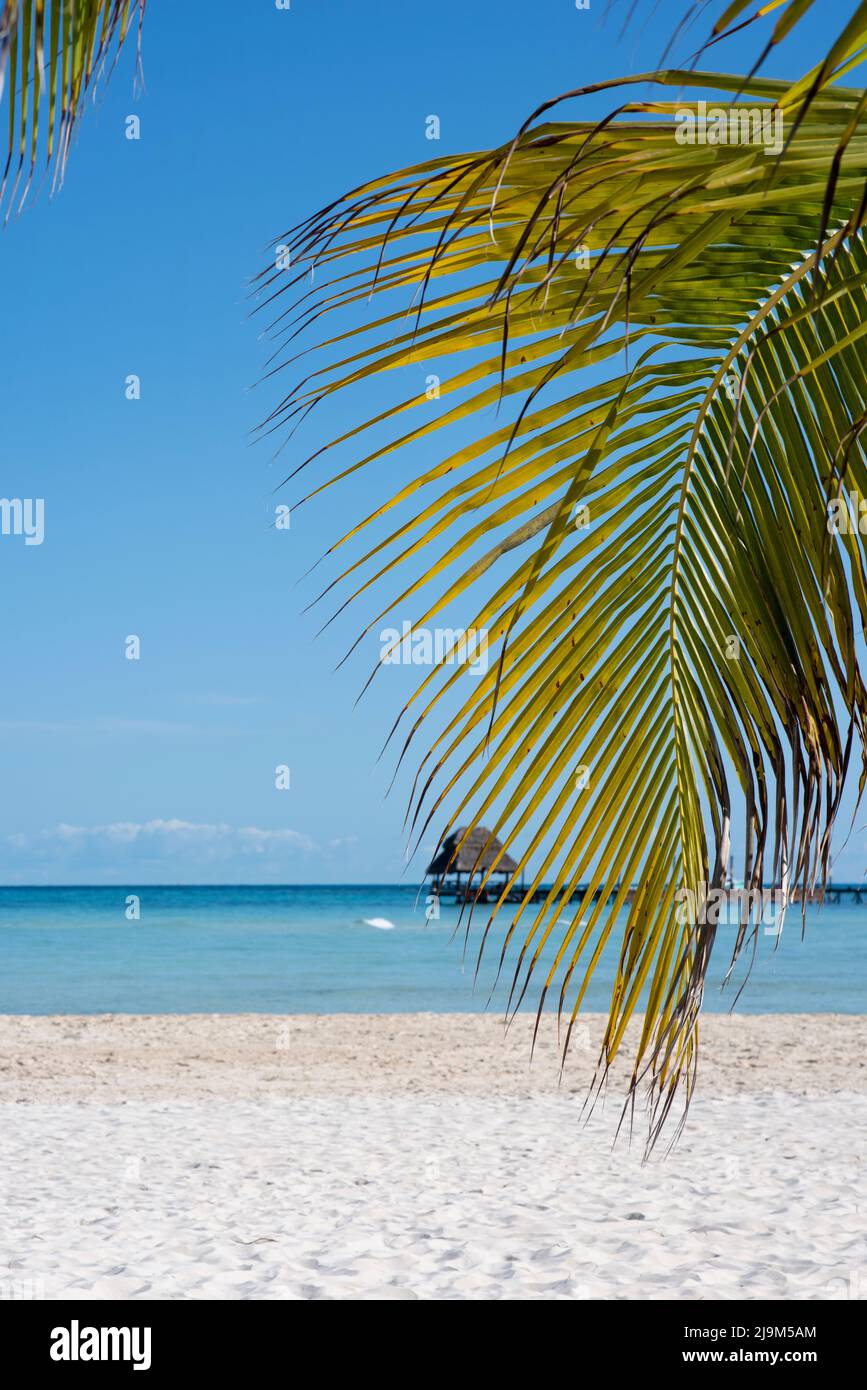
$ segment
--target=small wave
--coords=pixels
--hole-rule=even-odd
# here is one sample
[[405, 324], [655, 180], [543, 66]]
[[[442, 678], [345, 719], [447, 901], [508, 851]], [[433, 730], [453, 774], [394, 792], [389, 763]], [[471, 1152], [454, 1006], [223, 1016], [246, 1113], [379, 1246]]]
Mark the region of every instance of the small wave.
[[382, 917], [374, 917], [362, 919], [363, 924], [382, 930], [392, 930], [396, 927], [394, 923]]

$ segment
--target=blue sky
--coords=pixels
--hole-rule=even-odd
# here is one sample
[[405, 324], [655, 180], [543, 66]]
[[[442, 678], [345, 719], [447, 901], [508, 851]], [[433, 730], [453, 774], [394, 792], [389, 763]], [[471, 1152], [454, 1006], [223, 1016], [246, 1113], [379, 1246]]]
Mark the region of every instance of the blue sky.
[[[375, 759], [401, 697], [386, 680], [353, 708], [368, 668], [358, 662], [333, 671], [359, 624], [350, 618], [315, 641], [316, 617], [301, 611], [316, 589], [296, 582], [368, 500], [363, 479], [335, 491], [282, 533], [271, 528], [275, 487], [293, 459], [250, 444], [249, 431], [276, 401], [272, 387], [250, 390], [266, 354], [248, 311], [246, 280], [262, 267], [268, 241], [312, 210], [370, 176], [430, 157], [424, 118], [439, 113], [443, 154], [497, 144], [542, 100], [572, 86], [654, 66], [682, 6], [641, 6], [623, 35], [630, 4], [577, 10], [573, 0], [417, 3], [297, 0], [284, 12], [268, 0], [149, 1], [143, 48], [145, 91], [134, 98], [131, 51], [79, 129], [63, 190], [52, 199], [45, 188], [0, 235], [0, 274], [6, 354], [0, 386], [0, 493], [46, 499], [46, 543], [31, 548], [4, 538], [0, 551], [5, 623], [0, 722], [4, 793], [0, 807], [0, 877], [5, 882], [394, 881], [402, 875], [405, 781], [385, 800], [391, 765]], [[823, 26], [817, 18], [768, 72], [800, 71], [813, 58]], [[752, 59], [757, 40], [733, 42], [714, 62], [731, 70]], [[141, 119], [141, 140], [125, 139], [125, 120], [133, 112]], [[128, 634], [141, 636], [141, 660], [124, 659]], [[277, 764], [291, 767], [291, 790], [275, 790]], [[125, 399], [125, 378], [141, 378], [141, 400]], [[860, 877], [860, 852], [846, 875]]]

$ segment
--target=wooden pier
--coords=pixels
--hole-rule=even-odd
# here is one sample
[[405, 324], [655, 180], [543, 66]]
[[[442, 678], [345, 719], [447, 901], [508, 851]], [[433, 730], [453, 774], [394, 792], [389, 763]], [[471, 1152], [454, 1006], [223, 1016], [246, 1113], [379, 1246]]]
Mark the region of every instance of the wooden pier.
[[[805, 896], [808, 903], [834, 905], [846, 902], [867, 906], [867, 883], [828, 884], [824, 890], [816, 887]], [[441, 887], [439, 894], [442, 901], [460, 905], [464, 903], [495, 903], [500, 898], [500, 888], [489, 883], [480, 893], [475, 887], [468, 891], [465, 885], [446, 884]], [[569, 895], [561, 895], [558, 900], [560, 905], [579, 902], [584, 899], [588, 885], [580, 885]], [[525, 890], [519, 886], [508, 891], [505, 901], [511, 904], [521, 904], [525, 898]], [[528, 899], [533, 904], [543, 902], [549, 893], [547, 888], [536, 888]], [[744, 890], [739, 888], [726, 890], [729, 904], [739, 902]], [[789, 905], [801, 903], [801, 889], [797, 888], [790, 892]], [[623, 901], [625, 905], [633, 902], [636, 890], [631, 887], [625, 893]], [[621, 888], [617, 886], [606, 897], [607, 903], [612, 904]], [[767, 884], [762, 890], [768, 897], [769, 903], [775, 890]], [[596, 889], [590, 900], [595, 903], [602, 895], [601, 889]]]
[[[426, 871], [431, 880], [429, 891], [442, 901], [456, 904], [493, 903], [498, 901], [506, 883], [517, 871], [517, 864], [504, 850], [500, 841], [484, 826], [458, 828], [444, 838], [438, 851]], [[867, 900], [867, 882], [832, 884], [807, 891], [807, 903], [833, 905], [848, 902], [860, 905]], [[734, 859], [730, 858], [725, 889], [729, 907], [740, 902], [747, 891], [734, 879]], [[585, 899], [589, 884], [579, 884], [571, 894], [560, 893], [557, 898], [558, 908]], [[504, 901], [520, 905], [526, 897], [522, 873], [520, 886], [516, 885], [508, 890]], [[775, 894], [781, 891], [778, 886], [766, 885], [748, 891], [754, 895], [763, 894], [767, 904], [775, 902]], [[534, 890], [528, 899], [532, 903], [541, 903], [548, 897], [549, 888], [541, 887]], [[802, 896], [800, 886], [790, 890], [788, 904], [800, 904]], [[624, 906], [634, 902], [636, 890], [631, 884], [623, 894]], [[605, 895], [608, 905], [622, 892], [622, 885], [616, 884], [613, 890]], [[602, 889], [596, 889], [589, 900], [597, 904], [602, 894]], [[484, 886], [480, 886], [486, 873], [492, 877]]]

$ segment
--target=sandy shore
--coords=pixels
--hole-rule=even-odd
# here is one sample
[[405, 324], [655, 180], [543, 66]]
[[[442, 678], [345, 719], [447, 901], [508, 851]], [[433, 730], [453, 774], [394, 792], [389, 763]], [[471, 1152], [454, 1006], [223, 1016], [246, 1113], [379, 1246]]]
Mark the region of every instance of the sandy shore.
[[561, 1086], [553, 1022], [528, 1066], [529, 1020], [520, 1020], [507, 1039], [494, 1017], [440, 1015], [296, 1017], [203, 1016], [0, 1018], [0, 1169], [4, 1194], [0, 1224], [0, 1293], [6, 1297], [527, 1298], [834, 1298], [867, 1296], [867, 1019], [841, 1016], [707, 1017], [698, 1096], [677, 1149], [642, 1163], [642, 1144], [611, 1143], [619, 1113], [617, 1088], [586, 1124], [580, 1113], [596, 1050], [601, 1020], [589, 1015]]

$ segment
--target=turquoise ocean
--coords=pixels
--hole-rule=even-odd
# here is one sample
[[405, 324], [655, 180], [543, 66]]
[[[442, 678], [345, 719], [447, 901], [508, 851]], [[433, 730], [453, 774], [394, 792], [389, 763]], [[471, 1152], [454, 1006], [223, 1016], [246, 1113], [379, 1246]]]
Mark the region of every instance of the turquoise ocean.
[[[0, 887], [0, 1014], [45, 1014], [243, 1012], [451, 1012], [503, 1010], [516, 957], [509, 957], [498, 988], [494, 978], [509, 918], [504, 910], [491, 933], [476, 988], [473, 980], [480, 930], [486, 919], [479, 908], [466, 954], [456, 907], [442, 903], [439, 920], [425, 921], [425, 899], [414, 886]], [[790, 910], [781, 938], [760, 933], [750, 978], [736, 1006], [739, 1012], [867, 1012], [867, 904], [809, 907], [804, 940], [799, 910]], [[720, 926], [705, 1004], [719, 1012], [731, 1008], [743, 971], [721, 992], [735, 928]], [[586, 999], [588, 1009], [606, 1009], [616, 968], [617, 945], [613, 942], [604, 954]], [[127, 899], [134, 894], [141, 901], [138, 920], [127, 918]], [[535, 1007], [538, 996], [531, 985], [526, 1005]]]

